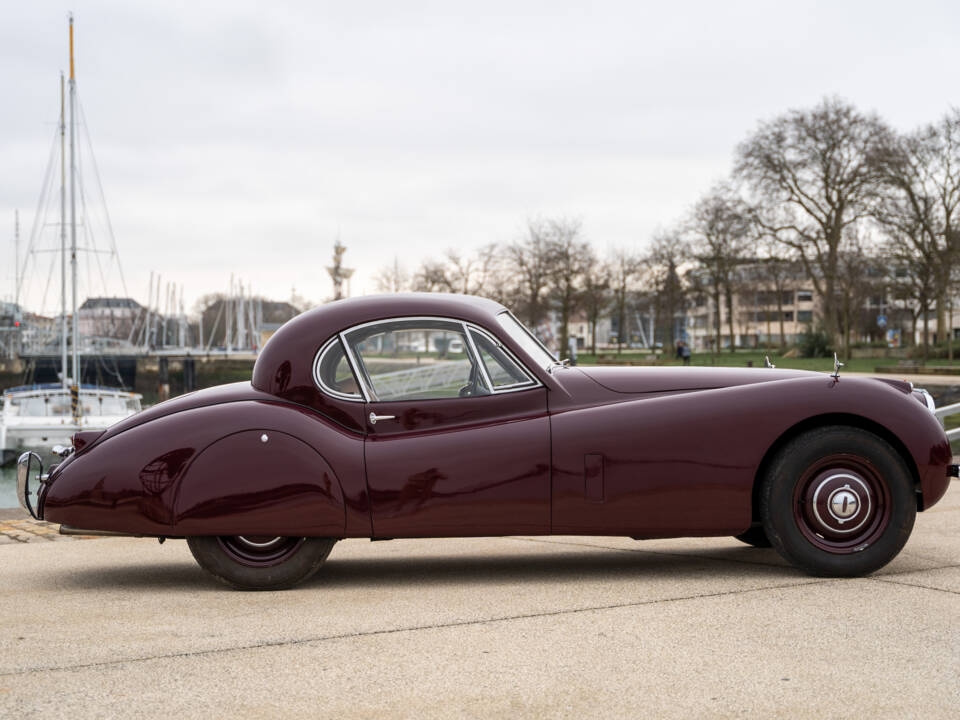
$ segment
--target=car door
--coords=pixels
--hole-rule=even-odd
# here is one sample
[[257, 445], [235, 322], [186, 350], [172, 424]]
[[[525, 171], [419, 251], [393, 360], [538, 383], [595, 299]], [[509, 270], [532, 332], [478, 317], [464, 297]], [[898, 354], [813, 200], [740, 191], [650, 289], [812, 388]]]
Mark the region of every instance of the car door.
[[473, 536], [548, 532], [550, 523], [550, 434], [545, 388], [491, 335], [459, 321], [440, 318], [404, 318], [367, 324], [343, 333], [365, 395], [368, 432], [365, 443], [366, 475], [372, 510], [373, 533], [377, 537]]

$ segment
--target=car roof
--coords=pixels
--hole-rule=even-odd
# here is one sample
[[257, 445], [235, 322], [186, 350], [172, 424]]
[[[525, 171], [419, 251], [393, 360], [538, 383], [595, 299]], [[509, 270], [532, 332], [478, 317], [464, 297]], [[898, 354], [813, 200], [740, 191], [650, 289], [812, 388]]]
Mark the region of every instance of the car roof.
[[[399, 293], [363, 296], [335, 301], [304, 312], [286, 323], [274, 334], [262, 349], [255, 364], [253, 374], [253, 387], [276, 394], [282, 391], [279, 386], [311, 377], [313, 359], [316, 353], [329, 338], [341, 331], [357, 325], [384, 319], [415, 316], [446, 317], [468, 321], [489, 329], [495, 328], [495, 316], [507, 308], [492, 300], [474, 296], [439, 293]], [[279, 382], [277, 378], [288, 378], [287, 383]]]

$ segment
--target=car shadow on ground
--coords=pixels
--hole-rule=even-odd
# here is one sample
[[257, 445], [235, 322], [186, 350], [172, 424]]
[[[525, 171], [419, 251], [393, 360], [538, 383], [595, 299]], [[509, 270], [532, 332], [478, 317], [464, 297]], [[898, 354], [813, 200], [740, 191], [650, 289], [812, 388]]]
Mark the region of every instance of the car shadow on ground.
[[637, 580], [717, 578], [754, 576], [796, 578], [799, 573], [793, 568], [779, 564], [776, 555], [771, 550], [766, 563], [756, 558], [756, 554], [766, 555], [768, 551], [754, 551], [753, 560], [730, 559], [738, 553], [727, 549], [722, 551], [704, 550], [695, 554], [660, 554], [605, 550], [569, 551], [559, 555], [524, 553], [492, 557], [480, 554], [459, 554], [454, 556], [365, 558], [336, 559], [336, 547], [327, 563], [308, 584], [332, 587], [376, 587], [380, 588], [418, 586], [554, 583], [561, 584], [580, 581], [626, 582]]
[[[302, 586], [328, 589], [431, 587], [455, 585], [513, 585], [588, 582], [674, 581], [733, 578], [781, 578], [792, 581], [804, 576], [798, 570], [782, 564], [773, 550], [715, 548], [655, 552], [564, 548], [561, 552], [549, 554], [525, 552], [508, 554], [460, 553], [454, 555], [410, 556], [394, 553], [387, 557], [375, 558], [337, 557], [336, 546], [329, 559], [316, 575]], [[53, 574], [37, 578], [38, 584], [48, 584], [58, 589], [138, 589], [156, 591], [221, 591], [225, 587], [204, 573], [196, 564], [182, 560], [149, 565], [100, 566], [73, 570], [67, 577]]]

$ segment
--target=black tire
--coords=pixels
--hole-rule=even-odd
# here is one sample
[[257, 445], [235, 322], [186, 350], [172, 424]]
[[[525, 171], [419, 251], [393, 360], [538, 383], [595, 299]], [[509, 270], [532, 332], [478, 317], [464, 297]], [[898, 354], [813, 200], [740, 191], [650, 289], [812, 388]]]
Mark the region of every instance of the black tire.
[[235, 589], [250, 590], [276, 590], [289, 588], [310, 578], [320, 568], [337, 540], [326, 538], [263, 538], [255, 536], [195, 536], [187, 538], [188, 547], [201, 568], [217, 580]]
[[769, 467], [760, 492], [760, 513], [765, 534], [779, 554], [792, 564], [813, 575], [828, 577], [850, 577], [868, 574], [884, 566], [898, 554], [909, 538], [917, 513], [914, 479], [903, 459], [887, 442], [870, 432], [850, 426], [825, 426], [804, 433], [791, 441], [777, 453]]
[[736, 539], [746, 544], [759, 548], [771, 548], [771, 543], [762, 526], [758, 524], [751, 527], [745, 532], [735, 536]]

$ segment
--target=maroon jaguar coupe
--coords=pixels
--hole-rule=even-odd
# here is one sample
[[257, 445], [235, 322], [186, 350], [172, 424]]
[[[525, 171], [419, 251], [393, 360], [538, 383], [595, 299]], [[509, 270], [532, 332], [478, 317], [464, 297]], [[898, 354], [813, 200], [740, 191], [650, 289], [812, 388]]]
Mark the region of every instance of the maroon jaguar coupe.
[[569, 367], [559, 362], [503, 305], [467, 296], [414, 294], [346, 299], [307, 312], [285, 324], [265, 346], [254, 367], [252, 380], [196, 392], [157, 405], [98, 433], [78, 433], [59, 464], [43, 475], [37, 455], [27, 452], [19, 460], [18, 485], [21, 502], [40, 519], [62, 524], [61, 532], [185, 538], [196, 559], [212, 576], [236, 588], [287, 588], [313, 575], [338, 539], [521, 535], [620, 535], [639, 539], [684, 536], [735, 536], [754, 546], [772, 546], [794, 565], [819, 576], [851, 576], [869, 573], [889, 562], [907, 542], [917, 513], [937, 503], [958, 471], [929, 394], [904, 382], [771, 369]]

